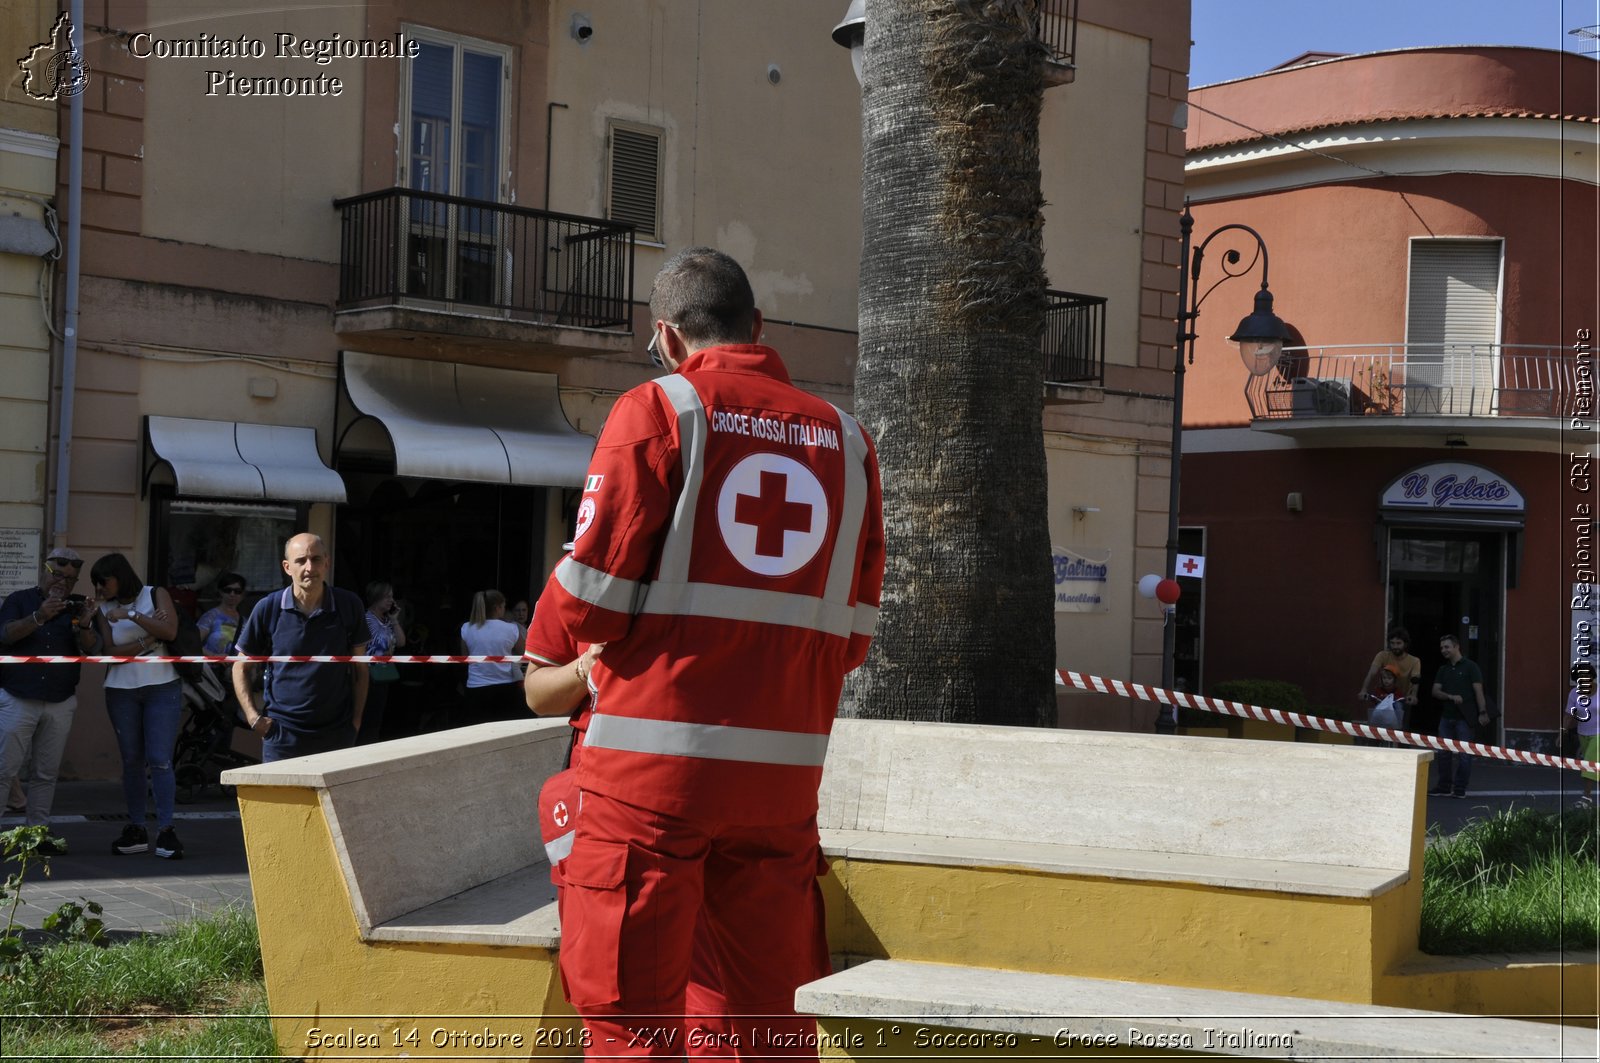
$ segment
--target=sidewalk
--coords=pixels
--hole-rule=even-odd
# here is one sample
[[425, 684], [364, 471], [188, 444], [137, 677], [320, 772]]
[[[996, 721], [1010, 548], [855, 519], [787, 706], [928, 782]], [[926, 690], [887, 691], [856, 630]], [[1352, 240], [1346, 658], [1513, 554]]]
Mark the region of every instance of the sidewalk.
[[[113, 855], [110, 844], [124, 826], [120, 785], [116, 782], [62, 782], [56, 794], [55, 833], [67, 840], [69, 855], [53, 859], [50, 878], [33, 871], [24, 887], [18, 922], [34, 928], [63, 901], [96, 900], [104, 907], [103, 918], [109, 930], [159, 932], [180, 921], [231, 905], [249, 906], [252, 902], [240, 820], [235, 802], [210, 789], [203, 800], [177, 806], [175, 826], [185, 846], [183, 860], [158, 860], [152, 851], [134, 856]], [[1506, 808], [1529, 806], [1549, 811], [1571, 806], [1581, 787], [1577, 773], [1479, 758], [1475, 761], [1470, 795], [1465, 799], [1430, 797], [1427, 802], [1429, 831], [1452, 834], [1465, 824]], [[1359, 813], [1361, 795], [1329, 794], [1329, 808]], [[21, 816], [0, 817], [0, 830], [22, 824]], [[1594, 810], [1571, 813], [1594, 815]]]
[[[125, 824], [120, 782], [61, 782], [56, 792], [53, 833], [67, 841], [68, 854], [51, 859], [50, 877], [33, 868], [23, 888], [17, 923], [34, 928], [62, 902], [87, 900], [101, 903], [107, 930], [161, 932], [176, 923], [232, 905], [249, 907], [251, 895], [239, 815], [234, 801], [209, 788], [204, 798], [176, 806], [174, 826], [185, 847], [182, 860], [163, 860], [154, 855], [155, 822], [147, 823], [153, 847], [144, 854], [114, 855], [110, 846]], [[22, 825], [23, 816], [0, 817], [0, 830]]]

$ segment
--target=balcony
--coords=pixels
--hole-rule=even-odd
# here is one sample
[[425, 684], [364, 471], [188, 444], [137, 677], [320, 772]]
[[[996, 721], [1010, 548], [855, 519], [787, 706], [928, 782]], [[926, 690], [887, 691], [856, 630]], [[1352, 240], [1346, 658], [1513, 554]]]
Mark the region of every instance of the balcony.
[[1352, 427], [1465, 427], [1490, 432], [1543, 435], [1559, 431], [1565, 419], [1575, 413], [1577, 374], [1573, 355], [1563, 347], [1526, 345], [1434, 345], [1344, 346], [1285, 348], [1271, 373], [1251, 379], [1245, 389], [1254, 428], [1290, 433], [1335, 430]]
[[1103, 387], [1105, 364], [1105, 326], [1106, 298], [1054, 290], [1047, 292], [1046, 324], [1041, 342], [1047, 403], [1097, 401], [1099, 392], [1087, 393], [1082, 389]]
[[616, 352], [631, 348], [634, 245], [631, 225], [407, 189], [394, 188], [334, 201], [341, 214], [340, 288], [336, 308], [336, 332], [370, 338], [460, 340], [517, 345], [559, 354]]
[[1071, 83], [1075, 77], [1075, 58], [1078, 0], [1041, 0], [1036, 18], [1037, 34], [1047, 50], [1045, 77], [1047, 87]]

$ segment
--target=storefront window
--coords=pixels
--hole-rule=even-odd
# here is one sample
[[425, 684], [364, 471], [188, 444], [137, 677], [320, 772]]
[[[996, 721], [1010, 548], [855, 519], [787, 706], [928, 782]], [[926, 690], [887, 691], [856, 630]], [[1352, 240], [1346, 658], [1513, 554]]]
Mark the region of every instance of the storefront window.
[[1397, 535], [1391, 540], [1390, 561], [1391, 572], [1451, 574], [1476, 574], [1481, 565], [1481, 550], [1479, 542], [1473, 541], [1404, 538]]
[[151, 581], [171, 588], [178, 603], [200, 612], [216, 603], [215, 577], [227, 571], [244, 575], [247, 586], [247, 601], [283, 585], [282, 559], [284, 543], [304, 526], [303, 509], [292, 504], [261, 504], [164, 499], [155, 506], [156, 526], [153, 540]]

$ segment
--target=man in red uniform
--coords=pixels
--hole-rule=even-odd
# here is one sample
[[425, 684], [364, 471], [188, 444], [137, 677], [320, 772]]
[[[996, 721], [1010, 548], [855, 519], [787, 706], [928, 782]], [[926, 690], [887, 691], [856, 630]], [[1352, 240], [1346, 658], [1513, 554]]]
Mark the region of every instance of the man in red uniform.
[[829, 970], [818, 875], [825, 872], [816, 829], [817, 788], [844, 675], [863, 661], [876, 620], [883, 565], [881, 499], [873, 445], [851, 416], [793, 386], [777, 352], [759, 344], [762, 320], [743, 270], [731, 258], [707, 247], [673, 255], [658, 274], [652, 294], [653, 347], [670, 373], [619, 398], [599, 440], [579, 507], [574, 552], [557, 567], [550, 600], [575, 641], [606, 644], [587, 677], [595, 694], [577, 770], [583, 805], [566, 865], [561, 967], [569, 999], [591, 1028], [591, 1054], [682, 1055], [691, 949], [705, 947], [733, 1015], [739, 1056], [747, 1058], [808, 1048], [812, 1025], [793, 1015], [793, 990]]

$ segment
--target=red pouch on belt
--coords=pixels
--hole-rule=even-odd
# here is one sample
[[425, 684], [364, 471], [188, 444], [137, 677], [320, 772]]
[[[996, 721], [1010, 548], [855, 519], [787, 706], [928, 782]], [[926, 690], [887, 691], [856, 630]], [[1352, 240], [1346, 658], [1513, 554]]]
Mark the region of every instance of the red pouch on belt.
[[559, 867], [571, 851], [575, 829], [575, 821], [580, 805], [580, 792], [577, 785], [576, 770], [569, 768], [550, 776], [541, 787], [538, 800], [538, 812], [541, 837], [553, 877], [558, 873]]

